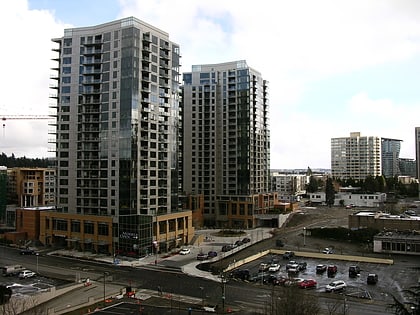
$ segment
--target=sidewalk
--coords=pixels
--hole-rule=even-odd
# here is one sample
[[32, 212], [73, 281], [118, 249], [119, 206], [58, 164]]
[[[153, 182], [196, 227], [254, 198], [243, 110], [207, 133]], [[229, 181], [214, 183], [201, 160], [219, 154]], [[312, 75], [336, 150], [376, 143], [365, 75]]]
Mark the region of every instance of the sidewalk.
[[[202, 230], [197, 230], [196, 234], [201, 235], [205, 235], [204, 241], [195, 245], [184, 246], [191, 249], [190, 255], [181, 256], [177, 254], [165, 253], [147, 256], [136, 259], [127, 257], [119, 256], [115, 259], [111, 256], [100, 254], [93, 254], [89, 252], [82, 252], [75, 250], [69, 250], [61, 249], [47, 253], [50, 255], [56, 255], [100, 262], [122, 266], [137, 267], [148, 265], [161, 265], [164, 260], [175, 260], [179, 261], [188, 260], [188, 262], [181, 268], [184, 273], [194, 276], [206, 278], [216, 281], [220, 281], [219, 277], [208, 272], [200, 270], [195, 267], [200, 263], [208, 261], [214, 262], [227, 257], [249, 246], [268, 238], [272, 238], [272, 228], [258, 228], [240, 236], [232, 237], [220, 237], [216, 235], [220, 230], [216, 229]], [[246, 237], [251, 238], [250, 242], [227, 252], [221, 252], [222, 246], [226, 244], [234, 244], [237, 240], [241, 240]], [[216, 251], [218, 255], [210, 260], [200, 261], [194, 259], [198, 253], [207, 253], [210, 251]], [[194, 261], [190, 262], [193, 255]]]

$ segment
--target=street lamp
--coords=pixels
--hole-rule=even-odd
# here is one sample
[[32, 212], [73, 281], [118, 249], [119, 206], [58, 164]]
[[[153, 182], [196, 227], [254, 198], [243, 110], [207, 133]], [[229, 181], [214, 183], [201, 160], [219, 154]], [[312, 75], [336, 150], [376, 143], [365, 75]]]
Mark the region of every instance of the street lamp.
[[202, 303], [202, 314], [204, 311], [204, 287], [201, 287], [200, 285], [199, 289], [201, 290], [202, 301], [201, 305]]
[[224, 273], [222, 273], [221, 276], [222, 292], [222, 314], [225, 314], [225, 295], [227, 279]]
[[103, 299], [105, 305], [106, 302], [106, 277], [109, 273], [105, 271], [104, 272], [104, 279], [103, 277], [104, 282], [103, 293]]
[[38, 275], [39, 273], [39, 264], [38, 263], [39, 253], [36, 253], [36, 269]]
[[303, 246], [306, 246], [306, 227], [304, 227], [303, 230]]

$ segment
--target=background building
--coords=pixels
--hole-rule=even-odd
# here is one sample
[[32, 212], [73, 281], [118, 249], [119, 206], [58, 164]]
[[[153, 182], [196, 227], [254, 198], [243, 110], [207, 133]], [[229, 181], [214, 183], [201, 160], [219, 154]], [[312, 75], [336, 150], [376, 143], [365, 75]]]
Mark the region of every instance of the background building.
[[399, 161], [399, 166], [400, 172], [402, 176], [409, 176], [415, 178], [417, 178], [416, 167], [416, 160], [414, 159], [404, 158], [400, 158]]
[[416, 160], [416, 169], [417, 179], [419, 179], [420, 181], [420, 127], [415, 127], [415, 148], [416, 152], [415, 156]]
[[[268, 103], [268, 82], [264, 80], [259, 72], [249, 67], [244, 60], [218, 64], [194, 65], [191, 72], [183, 73], [182, 132], [183, 154], [183, 189], [186, 194], [204, 194], [204, 224], [210, 226], [225, 226], [230, 224], [229, 213], [232, 202], [238, 206], [238, 213], [244, 213], [235, 219], [235, 226], [252, 227], [253, 223], [249, 219], [255, 209], [268, 206], [271, 202], [258, 204], [258, 194], [267, 194], [270, 189], [269, 158], [270, 146]], [[241, 200], [250, 205], [245, 214], [245, 206], [240, 204]]]
[[352, 132], [349, 137], [331, 138], [331, 170], [333, 178], [346, 180], [351, 179], [356, 180], [363, 180], [368, 176], [376, 177], [381, 175], [381, 138], [374, 136], [361, 136], [360, 132]]
[[8, 192], [8, 204], [13, 204], [17, 207], [25, 208], [26, 207], [55, 206], [56, 204], [56, 170], [51, 168], [26, 168], [19, 167], [15, 168], [11, 168], [7, 170]]
[[56, 93], [52, 96], [56, 101], [55, 107], [57, 111], [56, 130], [57, 187], [58, 204], [64, 213], [80, 216], [112, 216], [113, 244], [109, 244], [108, 251], [119, 250], [139, 254], [150, 253], [156, 243], [160, 250], [168, 249], [168, 244], [180, 239], [176, 234], [168, 231], [181, 231], [183, 236], [179, 242], [183, 243], [191, 240], [193, 231], [190, 219], [182, 226], [172, 226], [165, 230], [159, 227], [159, 216], [171, 214], [189, 218], [190, 214], [182, 213], [178, 201], [178, 124], [180, 47], [170, 40], [168, 33], [132, 17], [90, 27], [66, 29], [63, 37], [54, 39], [57, 65], [55, 69]]
[[302, 174], [283, 174], [278, 172], [274, 172], [271, 174], [272, 186], [272, 190], [278, 193], [279, 199], [282, 201], [295, 201], [299, 199], [298, 197], [306, 193], [306, 186], [309, 180], [309, 176]]
[[6, 223], [6, 217], [7, 197], [7, 167], [3, 166], [0, 166], [0, 224], [2, 225]]
[[401, 174], [399, 167], [399, 157], [401, 146], [402, 140], [391, 139], [387, 138], [381, 138], [381, 143], [382, 175], [387, 178], [398, 176]]

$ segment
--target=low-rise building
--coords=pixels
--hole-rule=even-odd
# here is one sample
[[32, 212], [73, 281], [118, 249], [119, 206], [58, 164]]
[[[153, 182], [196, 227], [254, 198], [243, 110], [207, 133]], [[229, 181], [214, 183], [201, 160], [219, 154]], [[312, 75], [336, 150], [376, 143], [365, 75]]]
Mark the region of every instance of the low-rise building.
[[[361, 188], [353, 187], [342, 187], [335, 195], [334, 206], [338, 206], [342, 205], [344, 206], [351, 205], [357, 207], [379, 207], [383, 205], [386, 201], [386, 194], [378, 192], [374, 193], [356, 193]], [[326, 200], [325, 192], [317, 192], [309, 194], [309, 201], [313, 204], [325, 204]]]
[[380, 231], [388, 230], [405, 231], [420, 231], [420, 216], [402, 215], [392, 215], [387, 213], [371, 211], [359, 211], [348, 216], [348, 223], [349, 229], [354, 229], [371, 228], [376, 229]]
[[420, 231], [385, 231], [375, 235], [373, 242], [373, 251], [376, 253], [400, 254], [413, 255], [420, 255]]

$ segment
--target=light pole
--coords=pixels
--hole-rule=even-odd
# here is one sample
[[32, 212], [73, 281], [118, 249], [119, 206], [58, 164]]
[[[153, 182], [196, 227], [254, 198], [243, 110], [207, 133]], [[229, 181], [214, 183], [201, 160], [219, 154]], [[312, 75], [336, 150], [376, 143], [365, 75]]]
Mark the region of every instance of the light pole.
[[38, 264], [39, 253], [36, 253], [36, 269], [38, 275], [39, 273], [39, 262]]
[[199, 289], [201, 290], [202, 301], [201, 305], [202, 303], [202, 314], [204, 311], [204, 287], [201, 287], [200, 285]]
[[221, 276], [222, 292], [222, 314], [225, 314], [225, 297], [226, 285], [227, 279], [224, 273], [223, 272]]
[[306, 246], [306, 227], [304, 227], [303, 230], [303, 246]]
[[106, 302], [106, 277], [108, 274], [108, 272], [104, 271], [104, 280], [103, 278], [104, 282], [103, 293], [103, 299], [105, 305]]

